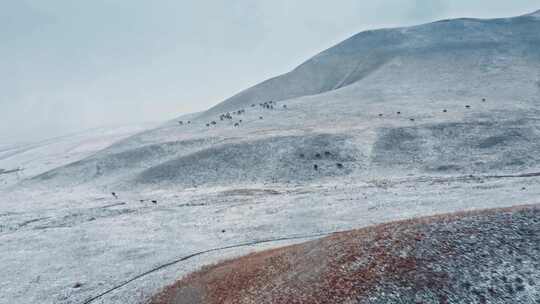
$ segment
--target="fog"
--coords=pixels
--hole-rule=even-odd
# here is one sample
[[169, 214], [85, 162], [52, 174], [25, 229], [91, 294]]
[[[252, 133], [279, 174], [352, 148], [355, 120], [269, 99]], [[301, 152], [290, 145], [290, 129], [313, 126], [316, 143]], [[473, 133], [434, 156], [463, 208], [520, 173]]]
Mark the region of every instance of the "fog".
[[119, 125], [171, 119], [185, 113], [203, 110], [258, 82], [288, 71], [317, 53], [362, 30], [384, 27], [403, 26], [456, 17], [472, 17], [487, 18], [520, 15], [540, 9], [537, 0], [478, 0], [383, 0], [372, 3], [355, 0], [330, 1], [316, 0], [272, 0], [190, 1], [96, 0], [83, 2], [67, 0], [0, 0], [0, 114], [0, 143], [33, 141], [105, 125]]

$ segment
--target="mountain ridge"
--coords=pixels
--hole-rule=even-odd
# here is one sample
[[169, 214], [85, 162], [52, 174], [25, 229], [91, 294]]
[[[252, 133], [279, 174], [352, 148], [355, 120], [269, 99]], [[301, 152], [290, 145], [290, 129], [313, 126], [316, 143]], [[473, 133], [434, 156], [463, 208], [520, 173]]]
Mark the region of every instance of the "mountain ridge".
[[[415, 34], [450, 25], [456, 26], [445, 35], [440, 37], [442, 42], [450, 42], [452, 37], [465, 36], [472, 34], [478, 29], [480, 36], [483, 25], [491, 24], [502, 28], [507, 20], [512, 20], [516, 23], [527, 21], [519, 21], [523, 16], [518, 17], [487, 19], [463, 18], [444, 20], [408, 27], [401, 27], [369, 30], [358, 33], [310, 58], [291, 71], [276, 77], [271, 78], [245, 90], [221, 102], [204, 113], [212, 115], [225, 111], [229, 111], [236, 107], [245, 106], [252, 100], [266, 101], [271, 100], [277, 101], [324, 93], [355, 83], [392, 57], [398, 51], [402, 48], [411, 47], [425, 47], [429, 45], [410, 45], [412, 40], [421, 43], [427, 43], [419, 39]], [[485, 42], [489, 42], [489, 36], [474, 37], [481, 43], [483, 37]], [[511, 33], [498, 32], [504, 34], [506, 39], [512, 40]], [[363, 58], [354, 58], [354, 52], [362, 54]], [[351, 56], [348, 60], [343, 56]], [[492, 40], [493, 44], [499, 41]], [[453, 43], [458, 43], [457, 38]], [[306, 84], [305, 79], [309, 79]], [[532, 16], [539, 13], [535, 12]]]

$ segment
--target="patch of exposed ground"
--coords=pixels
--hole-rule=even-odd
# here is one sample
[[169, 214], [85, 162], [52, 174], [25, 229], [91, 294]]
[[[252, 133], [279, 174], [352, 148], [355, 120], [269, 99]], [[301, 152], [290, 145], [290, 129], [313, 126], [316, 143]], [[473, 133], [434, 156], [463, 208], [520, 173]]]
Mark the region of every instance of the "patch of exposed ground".
[[244, 303], [482, 303], [540, 303], [540, 205], [531, 206], [454, 214], [391, 223], [348, 232], [335, 234], [325, 238], [301, 244], [259, 253], [207, 267], [182, 279], [153, 298], [151, 304]]

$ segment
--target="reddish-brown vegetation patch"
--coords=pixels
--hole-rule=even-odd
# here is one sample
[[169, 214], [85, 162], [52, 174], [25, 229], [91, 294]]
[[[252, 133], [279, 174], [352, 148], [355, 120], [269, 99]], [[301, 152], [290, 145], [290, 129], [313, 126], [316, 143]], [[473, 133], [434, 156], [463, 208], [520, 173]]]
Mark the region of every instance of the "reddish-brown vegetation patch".
[[[540, 265], [538, 261], [540, 234], [540, 208], [535, 206], [453, 214], [396, 222], [338, 234], [306, 243], [253, 254], [205, 268], [188, 276], [166, 289], [152, 300], [152, 304], [245, 303], [399, 303], [485, 303], [489, 300], [494, 303], [503, 303], [509, 299], [514, 299], [516, 303], [534, 303], [540, 293], [535, 280], [540, 277]], [[519, 264], [528, 263], [530, 267], [522, 269], [518, 265], [500, 266], [515, 263]], [[506, 282], [514, 275], [511, 283]]]

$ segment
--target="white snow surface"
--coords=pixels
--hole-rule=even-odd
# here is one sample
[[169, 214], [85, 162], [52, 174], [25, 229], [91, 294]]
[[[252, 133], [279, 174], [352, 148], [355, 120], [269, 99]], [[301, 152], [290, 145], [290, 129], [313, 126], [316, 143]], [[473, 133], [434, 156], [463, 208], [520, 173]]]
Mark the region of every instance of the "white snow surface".
[[[10, 155], [14, 147], [0, 146], [0, 168], [10, 169], [25, 164], [25, 179], [2, 190], [0, 209], [0, 303], [82, 303], [112, 288], [119, 287], [90, 303], [143, 303], [155, 292], [198, 267], [255, 250], [299, 242], [327, 232], [346, 230], [398, 219], [463, 210], [538, 203], [540, 172], [540, 22], [534, 15], [492, 20], [461, 19], [448, 20], [412, 27], [363, 32], [310, 59], [296, 69], [247, 90], [202, 113], [184, 116], [154, 129], [98, 145], [99, 136], [73, 150], [68, 144], [40, 145], [37, 150]], [[129, 279], [180, 258], [211, 249], [217, 250], [175, 263], [125, 284]], [[277, 240], [223, 250], [219, 248], [272, 239]], [[258, 104], [274, 100], [273, 109], [265, 109]], [[219, 114], [230, 112], [232, 119], [220, 120]]]
[[146, 123], [142, 124], [113, 126], [97, 128], [77, 133], [32, 143], [22, 143], [0, 144], [0, 170], [14, 170], [19, 169], [21, 170], [10, 174], [0, 174], [0, 188], [8, 188], [19, 181], [27, 178], [31, 178], [37, 175], [85, 158], [103, 149], [120, 140], [141, 132], [141, 131], [155, 127], [157, 123]]

